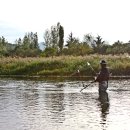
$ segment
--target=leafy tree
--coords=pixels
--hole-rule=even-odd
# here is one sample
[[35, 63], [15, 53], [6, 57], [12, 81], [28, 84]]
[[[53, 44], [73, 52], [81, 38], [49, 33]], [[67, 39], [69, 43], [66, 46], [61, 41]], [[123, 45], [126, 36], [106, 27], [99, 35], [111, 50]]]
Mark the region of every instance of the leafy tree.
[[57, 54], [56, 53], [57, 50], [56, 49], [51, 47], [46, 47], [48, 48], [45, 48], [44, 52], [40, 55], [47, 57], [53, 56], [52, 57]]
[[64, 54], [67, 55], [74, 55], [75, 56], [80, 55], [84, 56], [82, 55], [90, 54], [92, 52], [92, 48], [85, 42], [80, 42], [78, 38], [73, 37], [72, 31], [69, 35], [67, 42], [67, 45], [66, 45], [68, 48], [64, 50]]
[[107, 54], [108, 47], [109, 49], [111, 46], [107, 44], [103, 44], [101, 49], [100, 52], [102, 54]]
[[[64, 39], [64, 30], [63, 26], [59, 25], [61, 24], [59, 23], [58, 22], [56, 26], [51, 26], [51, 29], [49, 30], [47, 29], [44, 34], [44, 42], [45, 40], [44, 44], [47, 49], [48, 47], [50, 51], [50, 48], [54, 48], [52, 50], [54, 49], [56, 52], [57, 55], [59, 52], [61, 53], [63, 49]], [[48, 51], [44, 51], [47, 52], [48, 54]]]
[[51, 47], [51, 34], [50, 30], [46, 29], [48, 30], [45, 30], [44, 37], [44, 45], [46, 48]]
[[73, 38], [73, 33], [71, 32], [68, 37], [68, 40], [65, 42], [67, 42], [66, 46], [69, 48], [72, 44], [78, 42], [78, 38], [77, 40], [74, 36]]
[[40, 53], [41, 52], [39, 48], [38, 42], [38, 38], [37, 33], [30, 32], [32, 33], [26, 33], [23, 39], [19, 38], [20, 39], [16, 40], [16, 46], [14, 51], [15, 53], [15, 55], [24, 57], [28, 56], [31, 57], [38, 56]]
[[102, 53], [102, 47], [105, 42], [104, 40], [103, 42], [101, 36], [98, 35], [94, 41], [94, 43], [92, 45], [93, 48], [95, 53], [103, 54]]
[[64, 48], [63, 50], [63, 54], [66, 55], [80, 56], [81, 55], [82, 56], [92, 53], [92, 48], [89, 47], [89, 45], [82, 43], [78, 43], [73, 45], [71, 44], [72, 45], [68, 48]]
[[83, 42], [89, 45], [90, 46], [92, 46], [94, 43], [94, 37], [90, 34], [86, 34], [85, 36], [84, 34]]
[[59, 41], [58, 46], [59, 44], [60, 53], [61, 53], [63, 49], [64, 39], [64, 30], [63, 26], [59, 25]]
[[92, 49], [85, 40], [82, 42], [80, 42], [78, 38], [73, 37], [73, 33], [71, 32], [68, 37], [68, 38], [67, 42], [66, 40], [67, 44], [66, 46], [69, 48], [65, 49], [64, 50], [64, 54], [67, 55], [73, 55], [77, 56], [78, 55], [83, 55], [81, 56], [86, 55], [92, 53]]
[[125, 52], [126, 53], [130, 54], [130, 42], [126, 43], [125, 43], [123, 48]]
[[7, 43], [8, 43], [3, 36], [1, 37], [0, 38], [0, 55], [2, 56], [6, 55], [7, 51]]
[[22, 39], [20, 38], [19, 37], [18, 41], [16, 41], [19, 46], [23, 45], [22, 44]]
[[23, 42], [22, 46], [24, 50], [25, 48], [25, 50], [29, 48], [30, 47], [30, 43], [29, 36], [30, 35], [26, 34], [23, 39]]
[[[118, 41], [115, 42], [111, 47], [111, 49], [109, 49], [109, 53], [114, 54], [112, 55], [117, 54], [121, 54], [125, 53], [126, 50], [124, 50], [125, 44], [122, 43], [124, 42], [122, 42], [118, 40]], [[107, 52], [108, 52], [108, 51], [107, 50]]]
[[52, 26], [51, 29], [51, 39], [52, 47], [58, 49], [58, 31], [57, 26]]
[[34, 49], [38, 49], [39, 50], [38, 37], [37, 33], [38, 32], [34, 33], [33, 37]]

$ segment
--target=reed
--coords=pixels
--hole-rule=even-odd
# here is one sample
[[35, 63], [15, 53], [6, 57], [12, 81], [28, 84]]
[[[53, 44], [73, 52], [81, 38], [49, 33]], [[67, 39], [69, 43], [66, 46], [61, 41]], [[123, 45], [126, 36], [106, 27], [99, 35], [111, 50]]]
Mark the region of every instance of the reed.
[[[130, 59], [128, 56], [122, 55], [98, 55], [89, 55], [84, 57], [80, 56], [76, 57], [72, 56], [66, 56], [54, 57], [44, 58], [40, 57], [32, 58], [9, 58], [11, 57], [5, 58], [1, 58], [0, 61], [0, 74], [3, 75], [36, 75], [51, 76], [49, 75], [58, 76], [77, 76], [75, 75], [86, 76], [93, 76], [95, 75], [91, 69], [87, 64], [88, 61], [97, 73], [98, 72], [100, 68], [99, 60], [104, 59], [107, 61], [108, 65], [109, 68], [113, 75], [130, 75]], [[76, 70], [80, 70], [80, 71], [79, 75]]]

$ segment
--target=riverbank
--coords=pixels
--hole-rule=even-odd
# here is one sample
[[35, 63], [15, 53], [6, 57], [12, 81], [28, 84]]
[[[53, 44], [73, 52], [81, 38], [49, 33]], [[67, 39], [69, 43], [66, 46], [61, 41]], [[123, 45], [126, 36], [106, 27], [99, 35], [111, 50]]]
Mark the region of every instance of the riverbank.
[[[85, 81], [94, 80], [94, 76], [36, 76], [22, 75], [0, 75], [0, 79], [7, 79], [22, 80], [35, 80], [39, 81], [39, 80], [43, 81], [41, 80], [48, 81]], [[130, 76], [128, 75], [126, 76], [110, 76], [110, 80], [117, 80], [130, 79]]]
[[[0, 75], [9, 76], [21, 76], [23, 75], [27, 77], [32, 76], [32, 77], [36, 76], [41, 77], [52, 76], [67, 77], [75, 77], [80, 76], [78, 77], [91, 76], [95, 76], [95, 73], [96, 72], [98, 72], [100, 68], [99, 62], [101, 59], [105, 59], [107, 62], [108, 66], [113, 77], [116, 76], [125, 76], [129, 77], [130, 75], [130, 59], [128, 56], [124, 55], [117, 56], [107, 55], [90, 55], [88, 56], [83, 56], [85, 57], [80, 56], [76, 57], [72, 56], [62, 56], [58, 57], [42, 58], [36, 57], [38, 58], [0, 58]], [[80, 70], [80, 73], [77, 73], [77, 70]], [[94, 72], [91, 68], [91, 67], [96, 71]], [[87, 62], [91, 64], [89, 66], [87, 63]]]

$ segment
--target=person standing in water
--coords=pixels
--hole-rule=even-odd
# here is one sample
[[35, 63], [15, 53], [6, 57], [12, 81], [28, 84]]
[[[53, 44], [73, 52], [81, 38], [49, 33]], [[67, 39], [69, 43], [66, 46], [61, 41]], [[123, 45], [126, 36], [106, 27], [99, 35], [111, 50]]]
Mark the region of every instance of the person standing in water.
[[95, 77], [95, 82], [99, 82], [99, 93], [103, 92], [107, 92], [106, 91], [108, 87], [108, 83], [109, 77], [110, 74], [109, 71], [107, 67], [107, 64], [105, 60], [102, 60], [100, 61], [101, 69], [96, 78]]

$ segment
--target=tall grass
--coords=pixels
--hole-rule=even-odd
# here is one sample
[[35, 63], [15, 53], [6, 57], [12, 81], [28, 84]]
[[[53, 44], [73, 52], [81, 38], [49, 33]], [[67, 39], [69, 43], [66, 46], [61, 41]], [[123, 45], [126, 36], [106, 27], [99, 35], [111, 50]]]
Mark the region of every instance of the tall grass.
[[0, 59], [0, 74], [3, 75], [38, 75], [49, 76], [51, 75], [56, 76], [54, 75], [61, 76], [75, 76], [79, 73], [75, 73], [78, 71], [76, 70], [80, 70], [80, 76], [90, 76], [95, 75], [95, 74], [90, 67], [87, 64], [88, 61], [97, 73], [98, 72], [100, 68], [99, 60], [104, 59], [107, 61], [108, 65], [109, 68], [113, 75], [130, 75], [130, 59], [128, 56], [122, 55], [117, 56], [107, 55], [89, 55], [84, 57], [80, 56], [76, 57], [72, 56], [66, 56], [46, 58], [3, 58]]

